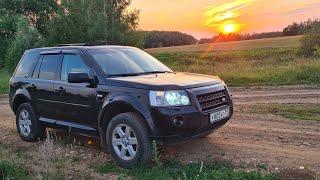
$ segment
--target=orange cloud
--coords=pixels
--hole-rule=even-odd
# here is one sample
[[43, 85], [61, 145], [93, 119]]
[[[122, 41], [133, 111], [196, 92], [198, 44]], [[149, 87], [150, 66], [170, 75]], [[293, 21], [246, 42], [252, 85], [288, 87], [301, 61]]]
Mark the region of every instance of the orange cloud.
[[253, 3], [258, 0], [238, 0], [231, 2], [222, 4], [217, 6], [212, 6], [208, 7], [206, 11], [204, 13], [205, 18], [206, 16], [205, 24], [206, 26], [211, 27], [217, 28], [220, 32], [228, 25], [232, 24], [238, 28], [239, 28], [244, 24], [242, 24], [233, 20], [241, 15], [240, 10], [245, 7]]

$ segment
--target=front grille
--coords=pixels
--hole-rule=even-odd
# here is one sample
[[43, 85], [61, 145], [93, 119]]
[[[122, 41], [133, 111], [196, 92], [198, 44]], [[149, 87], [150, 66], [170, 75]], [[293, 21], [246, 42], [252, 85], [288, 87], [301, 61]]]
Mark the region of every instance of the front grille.
[[213, 92], [205, 94], [199, 95], [197, 95], [197, 98], [200, 105], [202, 109], [202, 111], [210, 111], [223, 106], [227, 106], [229, 103], [228, 94], [226, 90], [220, 90], [222, 91]]

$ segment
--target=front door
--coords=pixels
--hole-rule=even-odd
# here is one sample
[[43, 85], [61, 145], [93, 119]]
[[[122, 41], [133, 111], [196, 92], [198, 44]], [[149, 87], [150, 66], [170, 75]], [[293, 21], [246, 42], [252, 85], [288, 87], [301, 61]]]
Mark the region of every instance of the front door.
[[58, 120], [61, 120], [73, 123], [78, 124], [94, 127], [97, 121], [94, 115], [95, 107], [94, 109], [96, 94], [96, 89], [88, 83], [68, 83], [68, 73], [74, 72], [89, 73], [91, 68], [88, 66], [80, 54], [76, 51], [65, 51], [63, 54], [59, 80], [55, 81], [54, 86], [55, 95], [54, 95], [57, 102], [58, 114]]

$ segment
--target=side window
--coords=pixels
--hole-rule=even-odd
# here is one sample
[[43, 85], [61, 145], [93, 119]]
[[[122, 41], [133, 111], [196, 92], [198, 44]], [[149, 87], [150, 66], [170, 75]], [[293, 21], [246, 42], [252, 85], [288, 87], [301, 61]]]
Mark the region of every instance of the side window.
[[58, 55], [47, 55], [43, 56], [43, 58], [40, 69], [39, 75], [39, 79], [53, 80], [56, 79], [57, 72], [59, 63], [59, 59], [60, 55], [56, 54]]
[[89, 73], [90, 69], [84, 62], [82, 58], [78, 55], [70, 54], [65, 54], [63, 58], [63, 60], [61, 72], [61, 80], [64, 81], [68, 81], [68, 74], [72, 72], [78, 72], [85, 73]]
[[22, 59], [16, 71], [15, 76], [16, 77], [28, 77], [29, 75], [29, 74], [34, 67], [37, 62], [39, 56], [38, 53], [28, 53], [30, 54], [25, 54]]

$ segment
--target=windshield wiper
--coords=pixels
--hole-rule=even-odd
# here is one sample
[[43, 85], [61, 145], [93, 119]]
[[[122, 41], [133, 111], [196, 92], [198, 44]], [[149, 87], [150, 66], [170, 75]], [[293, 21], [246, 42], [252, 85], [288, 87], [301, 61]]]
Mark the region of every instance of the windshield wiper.
[[112, 77], [121, 77], [134, 76], [138, 76], [144, 73], [129, 73], [127, 74], [112, 74], [107, 76]]
[[166, 73], [172, 73], [172, 71], [152, 71], [148, 72], [141, 73], [144, 74], [153, 74]]
[[166, 73], [174, 73], [171, 71], [152, 71], [148, 72], [134, 73], [117, 74], [113, 74], [107, 76], [111, 77], [121, 77], [136, 76], [150, 74]]

